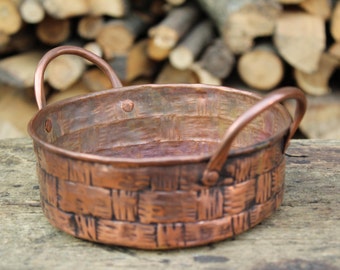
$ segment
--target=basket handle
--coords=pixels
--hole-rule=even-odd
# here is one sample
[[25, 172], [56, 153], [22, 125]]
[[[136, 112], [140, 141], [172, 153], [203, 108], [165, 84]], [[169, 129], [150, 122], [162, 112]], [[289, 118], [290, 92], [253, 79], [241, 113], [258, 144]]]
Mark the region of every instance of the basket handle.
[[63, 54], [71, 54], [80, 56], [92, 62], [98, 66], [104, 73], [109, 79], [111, 83], [114, 88], [118, 87], [122, 87], [122, 84], [115, 73], [107, 62], [100, 57], [93, 53], [87, 50], [80, 47], [74, 46], [67, 45], [54, 48], [47, 52], [41, 59], [39, 63], [35, 72], [34, 82], [35, 88], [35, 96], [36, 100], [39, 110], [40, 110], [46, 106], [46, 100], [44, 88], [44, 73], [48, 64], [55, 58]]
[[284, 145], [284, 152], [289, 144], [289, 142], [298, 128], [306, 110], [307, 103], [306, 98], [302, 91], [294, 87], [285, 87], [277, 90], [268, 95], [253, 106], [237, 118], [228, 129], [225, 134], [220, 147], [212, 156], [203, 174], [202, 180], [203, 184], [210, 186], [215, 184], [219, 177], [220, 170], [222, 169], [223, 165], [227, 159], [232, 143], [241, 130], [250, 122], [258, 116], [259, 114], [278, 103], [290, 99], [294, 99], [297, 101], [294, 118], [290, 127], [289, 132]]

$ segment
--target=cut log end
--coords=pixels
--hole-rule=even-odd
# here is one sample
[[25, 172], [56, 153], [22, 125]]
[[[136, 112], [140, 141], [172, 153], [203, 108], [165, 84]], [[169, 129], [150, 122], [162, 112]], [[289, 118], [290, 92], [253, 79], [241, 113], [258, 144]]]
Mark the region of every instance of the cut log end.
[[275, 53], [268, 51], [257, 49], [242, 55], [238, 62], [237, 68], [240, 76], [243, 81], [249, 86], [256, 89], [261, 90], [271, 90], [280, 83], [283, 77], [284, 73], [284, 69], [283, 64], [281, 60]]
[[52, 17], [47, 16], [43, 21], [38, 24], [36, 31], [37, 37], [44, 43], [50, 45], [57, 45], [67, 40], [70, 35], [71, 31], [71, 21], [67, 19], [63, 19], [61, 20], [52, 18]]
[[10, 0], [3, 0], [1, 1], [0, 2], [0, 32], [2, 32], [6, 34], [11, 35], [19, 31], [22, 25], [22, 20], [18, 9], [16, 3]]
[[45, 15], [45, 11], [40, 1], [36, 0], [25, 0], [21, 3], [20, 8], [20, 13], [23, 20], [28, 23], [35, 24], [39, 23], [40, 22], [44, 19]]
[[194, 57], [190, 50], [188, 48], [184, 47], [179, 47], [170, 53], [169, 58], [171, 64], [176, 68], [180, 70], [184, 70], [188, 68], [194, 61]]

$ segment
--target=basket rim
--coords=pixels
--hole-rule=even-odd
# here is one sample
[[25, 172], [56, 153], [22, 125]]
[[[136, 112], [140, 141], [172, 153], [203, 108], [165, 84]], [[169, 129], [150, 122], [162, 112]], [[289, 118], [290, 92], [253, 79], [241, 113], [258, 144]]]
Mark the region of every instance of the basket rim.
[[[140, 85], [124, 86], [120, 88], [113, 88], [78, 96], [72, 97], [47, 105], [36, 113], [30, 120], [28, 124], [27, 130], [33, 141], [34, 145], [38, 145], [47, 150], [59, 155], [68, 157], [74, 159], [99, 163], [132, 166], [148, 166], [171, 165], [194, 163], [208, 162], [214, 153], [212, 153], [201, 155], [189, 155], [140, 158], [112, 157], [74, 151], [59, 147], [40, 138], [39, 137], [33, 127], [33, 124], [39, 116], [56, 107], [56, 106], [61, 107], [76, 101], [95, 98], [102, 95], [107, 95], [129, 90], [130, 91], [136, 90], [142, 88], [158, 88], [173, 87], [175, 86], [179, 88], [196, 88], [198, 92], [200, 89], [207, 90], [211, 89], [243, 95], [259, 100], [263, 98], [260, 94], [255, 93], [224, 86], [220, 86], [201, 84], [144, 84]], [[231, 149], [228, 155], [228, 159], [238, 156], [261, 150], [272, 145], [285, 136], [289, 130], [289, 125], [288, 127], [277, 133], [271, 136], [265, 140], [248, 146], [235, 149]], [[275, 104], [274, 107], [289, 117], [290, 121], [292, 121], [292, 117], [286, 108], [280, 104]]]

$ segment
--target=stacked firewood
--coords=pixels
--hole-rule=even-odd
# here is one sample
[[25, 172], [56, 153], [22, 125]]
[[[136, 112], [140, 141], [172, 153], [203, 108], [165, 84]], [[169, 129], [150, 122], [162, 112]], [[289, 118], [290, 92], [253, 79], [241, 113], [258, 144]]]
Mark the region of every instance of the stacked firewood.
[[[236, 74], [246, 86], [255, 90], [270, 90], [283, 83], [288, 77], [292, 77], [292, 81], [310, 95], [319, 96], [329, 93], [331, 88], [329, 82], [335, 72], [340, 66], [340, 1], [321, 0], [126, 0], [0, 0], [0, 83], [32, 92], [34, 71], [43, 54], [49, 49], [61, 45], [74, 45], [83, 47], [101, 56], [110, 63], [124, 85], [147, 83], [204, 83], [220, 85], [228, 85], [229, 79]], [[64, 98], [75, 93], [101, 90], [110, 88], [110, 83], [98, 69], [86, 61], [76, 56], [64, 55], [58, 57], [49, 64], [45, 75], [46, 89], [50, 90], [52, 100]]]
[[[32, 87], [32, 72], [47, 47], [68, 44], [82, 46], [98, 54], [110, 62], [123, 82], [128, 84], [141, 77], [145, 77], [158, 83], [167, 82], [196, 82], [222, 84], [235, 68], [242, 80], [253, 89], [270, 90], [281, 82], [285, 73], [285, 63], [294, 69], [295, 82], [308, 93], [321, 96], [329, 91], [328, 80], [339, 63], [340, 53], [340, 4], [326, 0], [263, 0], [249, 1], [169, 0], [143, 1], [103, 0], [99, 1], [77, 0], [67, 2], [58, 0], [0, 0], [0, 52], [3, 58], [0, 63], [1, 81], [20, 87]], [[66, 90], [82, 77], [91, 89], [98, 90], [101, 86], [96, 84], [103, 81], [98, 72], [87, 66], [85, 61], [73, 56], [63, 56], [52, 63], [48, 69], [46, 80], [51, 87], [58, 90]], [[326, 43], [328, 31], [332, 39], [330, 46]], [[43, 48], [38, 50], [37, 43]]]

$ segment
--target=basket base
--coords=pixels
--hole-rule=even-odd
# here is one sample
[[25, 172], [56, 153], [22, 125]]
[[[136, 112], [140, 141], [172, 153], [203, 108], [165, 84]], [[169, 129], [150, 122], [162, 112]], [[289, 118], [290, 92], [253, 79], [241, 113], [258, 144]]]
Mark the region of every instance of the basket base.
[[75, 237], [104, 244], [122, 246], [133, 248], [151, 250], [164, 250], [199, 246], [231, 238], [246, 231], [259, 223], [269, 216], [281, 205], [283, 198], [283, 189], [273, 199], [263, 204], [255, 206], [248, 210], [235, 215], [226, 216], [218, 219], [203, 221], [192, 223], [170, 223], [144, 224], [135, 222], [117, 221], [100, 219], [90, 216], [79, 215], [65, 212], [42, 201], [42, 207], [45, 215], [51, 224], [61, 230]]

